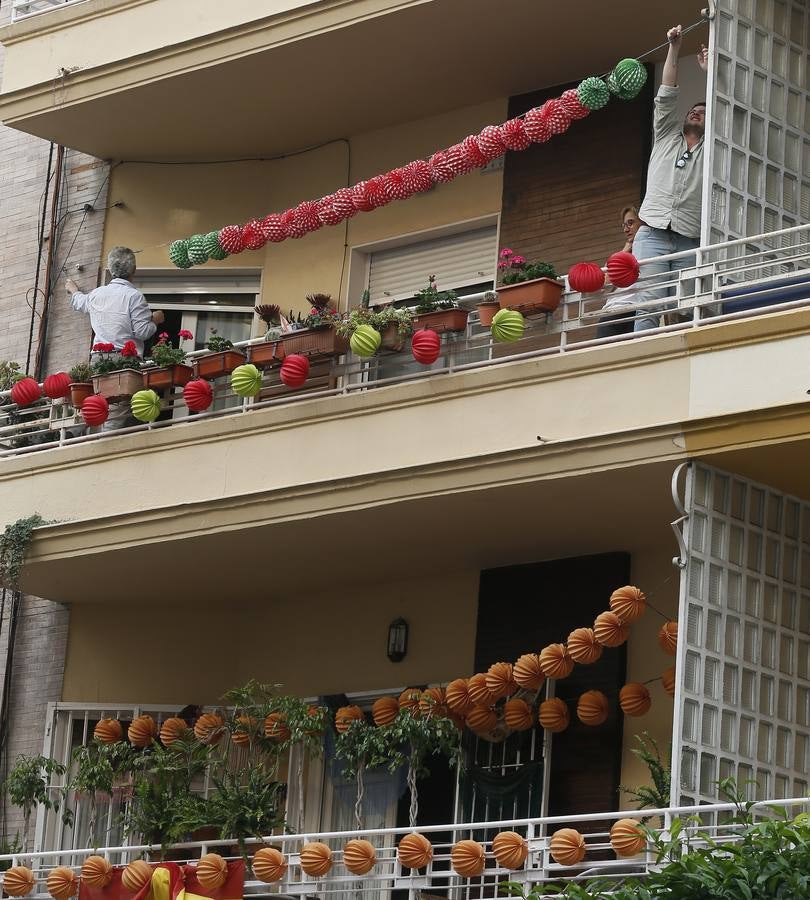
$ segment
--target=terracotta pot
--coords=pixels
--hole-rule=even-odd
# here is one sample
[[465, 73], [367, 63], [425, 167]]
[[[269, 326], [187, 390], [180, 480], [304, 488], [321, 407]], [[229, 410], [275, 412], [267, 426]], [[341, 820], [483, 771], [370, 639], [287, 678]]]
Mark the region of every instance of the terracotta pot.
[[282, 335], [283, 350], [285, 355], [299, 354], [337, 357], [349, 351], [349, 340], [338, 335], [333, 328], [321, 328], [299, 330]]
[[479, 318], [481, 326], [490, 326], [495, 315], [501, 307], [499, 301], [488, 301], [477, 304], [477, 309], [479, 314]]
[[514, 309], [520, 312], [525, 316], [530, 316], [535, 314], [552, 312], [558, 308], [560, 304], [564, 282], [544, 277], [511, 285], [499, 287], [497, 292], [500, 308]]
[[396, 352], [400, 352], [403, 348], [405, 344], [405, 340], [400, 334], [399, 329], [396, 323], [392, 322], [387, 325], [381, 333], [382, 340], [381, 345], [384, 349]]
[[414, 323], [414, 330], [421, 328], [428, 328], [437, 332], [460, 332], [466, 329], [469, 312], [461, 307], [417, 314]]
[[143, 374], [140, 370], [124, 369], [92, 377], [95, 393], [102, 395], [108, 400], [116, 400], [130, 397], [143, 388]]
[[183, 387], [193, 376], [193, 371], [190, 366], [178, 364], [173, 366], [151, 368], [143, 370], [143, 377], [144, 387], [158, 390], [176, 386]]
[[75, 409], [80, 409], [85, 399], [89, 396], [93, 394], [93, 386], [92, 382], [79, 382], [70, 384], [70, 397], [71, 403]]
[[262, 342], [248, 346], [248, 361], [258, 368], [262, 369], [269, 368], [274, 365], [282, 362], [285, 356], [285, 344], [280, 340]]
[[246, 362], [245, 354], [239, 351], [231, 349], [212, 353], [194, 359], [192, 364], [194, 377], [210, 379], [229, 374], [236, 368]]

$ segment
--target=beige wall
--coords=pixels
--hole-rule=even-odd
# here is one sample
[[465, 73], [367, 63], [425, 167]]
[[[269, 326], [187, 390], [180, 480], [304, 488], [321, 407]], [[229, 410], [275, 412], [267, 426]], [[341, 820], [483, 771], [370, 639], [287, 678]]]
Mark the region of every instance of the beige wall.
[[[171, 268], [166, 246], [171, 240], [286, 209], [424, 156], [506, 116], [506, 98], [434, 117], [351, 137], [351, 170], [347, 145], [343, 141], [284, 160], [211, 165], [147, 165], [123, 162], [112, 170], [110, 193], [113, 202], [124, 201], [125, 207], [108, 211], [104, 248], [122, 244], [139, 249], [139, 268]], [[262, 301], [304, 310], [306, 293], [321, 291], [339, 296], [344, 249], [345, 226], [326, 227], [300, 240], [290, 240], [190, 270], [201, 277], [217, 268], [253, 266], [264, 270]], [[449, 184], [439, 185], [431, 192], [349, 219], [347, 243], [352, 247], [500, 212], [502, 175], [475, 173]], [[350, 305], [358, 305], [360, 296], [349, 298]]]

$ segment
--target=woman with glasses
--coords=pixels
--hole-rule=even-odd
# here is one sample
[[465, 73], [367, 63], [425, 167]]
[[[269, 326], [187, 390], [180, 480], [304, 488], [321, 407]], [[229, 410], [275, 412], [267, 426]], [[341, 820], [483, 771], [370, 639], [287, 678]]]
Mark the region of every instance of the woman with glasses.
[[[635, 305], [635, 297], [633, 293], [626, 290], [618, 289], [608, 298], [603, 307], [603, 311], [610, 314], [604, 316], [597, 327], [597, 338], [629, 333], [634, 330], [634, 321], [633, 312]], [[625, 239], [625, 243], [621, 249], [625, 252], [633, 252], [634, 239], [642, 223], [639, 217], [638, 208], [634, 205], [624, 206], [621, 212], [621, 229]]]

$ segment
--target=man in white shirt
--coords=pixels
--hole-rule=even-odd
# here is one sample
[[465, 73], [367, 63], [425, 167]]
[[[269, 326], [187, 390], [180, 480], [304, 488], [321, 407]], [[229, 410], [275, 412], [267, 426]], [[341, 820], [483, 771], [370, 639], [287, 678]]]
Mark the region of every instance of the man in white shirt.
[[[655, 100], [654, 129], [654, 143], [649, 165], [645, 199], [639, 211], [641, 225], [634, 240], [633, 253], [640, 261], [659, 256], [694, 249], [699, 245], [703, 178], [703, 153], [705, 118], [705, 102], [696, 103], [681, 122], [677, 108], [679, 89], [677, 85], [679, 55], [682, 37], [680, 24], [667, 32], [669, 47], [662, 75], [662, 82]], [[667, 262], [641, 265], [641, 276], [660, 275], [659, 281], [668, 281], [669, 273], [694, 265], [694, 255]], [[661, 312], [669, 307], [665, 304], [637, 310], [634, 331], [659, 327]], [[648, 302], [667, 296], [668, 288], [653, 289], [638, 292], [636, 302]], [[700, 67], [705, 73], [708, 63], [708, 51], [703, 46], [697, 58]]]
[[110, 343], [119, 351], [130, 340], [135, 342], [139, 356], [143, 356], [144, 342], [155, 334], [157, 326], [165, 321], [163, 311], [151, 311], [143, 295], [130, 281], [136, 270], [135, 256], [131, 248], [113, 247], [108, 255], [107, 268], [113, 277], [109, 284], [96, 288], [89, 293], [82, 293], [71, 278], [66, 279], [66, 288], [71, 297], [72, 309], [89, 314], [94, 334], [94, 343]]

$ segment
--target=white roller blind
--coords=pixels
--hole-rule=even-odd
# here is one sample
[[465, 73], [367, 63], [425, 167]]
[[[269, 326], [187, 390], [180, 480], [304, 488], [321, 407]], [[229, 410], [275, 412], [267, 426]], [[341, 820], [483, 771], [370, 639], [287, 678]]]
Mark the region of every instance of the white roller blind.
[[428, 275], [435, 275], [439, 289], [444, 290], [494, 279], [497, 249], [497, 234], [495, 225], [375, 252], [370, 256], [369, 289], [372, 304], [410, 298], [428, 284]]

